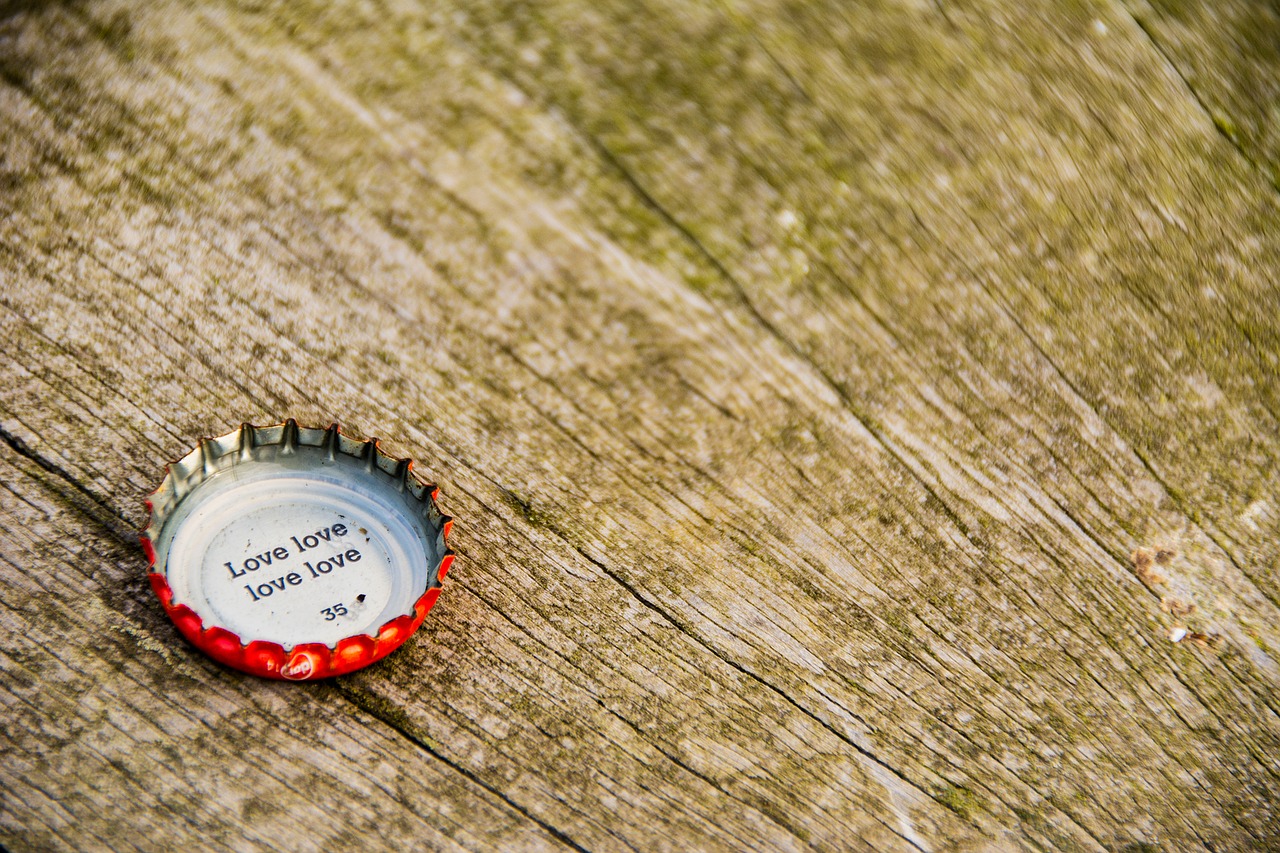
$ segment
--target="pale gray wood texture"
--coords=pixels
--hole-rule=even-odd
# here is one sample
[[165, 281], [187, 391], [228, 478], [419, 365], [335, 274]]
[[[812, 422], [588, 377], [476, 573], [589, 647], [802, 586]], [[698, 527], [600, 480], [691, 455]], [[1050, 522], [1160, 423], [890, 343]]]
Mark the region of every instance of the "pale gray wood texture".
[[[0, 841], [10, 849], [999, 849], [1220, 850], [1280, 847], [1280, 503], [1278, 499], [1280, 204], [1276, 126], [1277, 15], [1262, 3], [769, 2], [127, 4], [95, 2], [8, 6], [0, 24]], [[282, 686], [226, 671], [184, 645], [151, 596], [135, 534], [164, 466], [206, 435], [286, 417], [380, 435], [439, 482], [459, 558], [424, 629], [385, 663], [326, 684]]]

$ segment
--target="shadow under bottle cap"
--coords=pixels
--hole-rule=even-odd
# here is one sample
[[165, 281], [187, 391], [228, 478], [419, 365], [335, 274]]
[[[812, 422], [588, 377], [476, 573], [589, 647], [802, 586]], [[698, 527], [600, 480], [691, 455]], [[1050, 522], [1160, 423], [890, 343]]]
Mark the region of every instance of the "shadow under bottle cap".
[[152, 518], [140, 536], [151, 565], [150, 581], [167, 613], [190, 642], [220, 662], [255, 675], [294, 680], [320, 679], [350, 672], [377, 661], [398, 647], [417, 629], [436, 600], [453, 557], [446, 540], [453, 521], [436, 506], [437, 489], [414, 475], [412, 460], [387, 457], [375, 439], [352, 439], [334, 425], [325, 430], [299, 427], [293, 419], [265, 428], [246, 424], [224, 436], [204, 440], [184, 458], [170, 465], [161, 486], [147, 500]]

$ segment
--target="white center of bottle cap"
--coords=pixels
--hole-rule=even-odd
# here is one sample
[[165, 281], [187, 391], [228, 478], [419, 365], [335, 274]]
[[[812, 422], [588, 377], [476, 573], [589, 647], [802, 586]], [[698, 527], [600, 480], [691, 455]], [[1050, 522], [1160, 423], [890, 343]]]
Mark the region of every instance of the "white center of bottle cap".
[[160, 550], [165, 553], [165, 573], [176, 603], [185, 604], [200, 615], [206, 626], [217, 625], [238, 635], [244, 643], [260, 640], [278, 643], [287, 648], [303, 643], [334, 644], [348, 636], [377, 633], [382, 625], [413, 610], [414, 601], [427, 588], [427, 554], [435, 554], [421, 523], [385, 475], [367, 471], [355, 461], [320, 460], [318, 453], [308, 466], [282, 460], [238, 465], [215, 473], [183, 499], [160, 537]]

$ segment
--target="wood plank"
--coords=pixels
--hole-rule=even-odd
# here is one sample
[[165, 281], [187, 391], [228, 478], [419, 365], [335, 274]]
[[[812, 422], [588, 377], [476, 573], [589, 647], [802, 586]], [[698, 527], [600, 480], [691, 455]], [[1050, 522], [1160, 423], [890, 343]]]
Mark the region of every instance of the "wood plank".
[[[669, 848], [1243, 847], [1276, 843], [1279, 512], [1275, 506], [1278, 199], [1211, 121], [1130, 14], [1114, 3], [1035, 6], [1031, 26], [994, 5], [938, 6], [747, 3], [707, 7], [476, 3], [437, 13], [408, 4], [133, 10], [103, 2], [22, 12], [5, 22], [0, 323], [0, 428], [11, 449], [7, 522], [75, 497], [77, 508], [6, 546], [2, 580], [31, 599], [29, 566], [62, 578], [65, 542], [96, 537], [98, 621], [75, 616], [73, 588], [53, 588], [46, 615], [2, 623], [32, 661], [50, 632], [94, 655], [65, 677], [128, 698], [114, 723], [127, 732], [211, 695], [281, 756], [274, 762], [209, 735], [189, 761], [235, 792], [202, 814], [190, 834], [218, 830], [232, 847], [343, 840], [309, 835], [300, 779], [316, 777], [321, 813], [360, 764], [272, 730], [273, 720], [310, 718], [384, 752], [405, 793], [338, 813], [391, 848], [438, 823], [430, 844]], [[118, 541], [170, 457], [240, 421], [291, 417], [387, 434], [440, 482], [461, 556], [425, 629], [387, 662], [319, 689], [269, 685], [220, 670], [180, 644], [144, 591], [142, 558]], [[100, 811], [92, 830], [106, 847], [136, 827], [99, 784], [35, 762], [25, 778]], [[32, 793], [0, 799], [4, 840], [55, 844], [71, 818]], [[34, 675], [8, 694], [29, 703], [4, 736], [36, 758], [75, 739], [45, 736], [41, 706], [62, 688]], [[191, 798], [192, 778], [102, 759], [91, 778], [138, 786], [140, 801]], [[236, 810], [251, 766], [277, 771], [268, 833]], [[135, 620], [129, 639], [96, 644], [112, 612]], [[1148, 548], [1164, 583], [1135, 577], [1131, 554]], [[1167, 639], [1177, 624], [1215, 638], [1202, 646]], [[156, 693], [176, 677], [193, 700]], [[109, 757], [127, 738], [89, 740]]]

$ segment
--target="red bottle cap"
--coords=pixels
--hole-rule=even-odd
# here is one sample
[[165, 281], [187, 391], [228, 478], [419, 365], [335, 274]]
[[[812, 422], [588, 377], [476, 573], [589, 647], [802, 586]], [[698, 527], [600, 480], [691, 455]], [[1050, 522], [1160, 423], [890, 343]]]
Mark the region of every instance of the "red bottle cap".
[[147, 502], [152, 518], [140, 536], [151, 565], [150, 581], [165, 609], [186, 639], [219, 662], [258, 676], [306, 681], [348, 673], [374, 662], [396, 649], [418, 628], [435, 601], [454, 555], [445, 542], [453, 521], [436, 506], [437, 488], [418, 479], [410, 459], [395, 459], [382, 452], [376, 439], [362, 440], [346, 437], [335, 424], [327, 429], [302, 428], [293, 420], [265, 428], [246, 424], [226, 435], [207, 440], [169, 468], [163, 481]]

